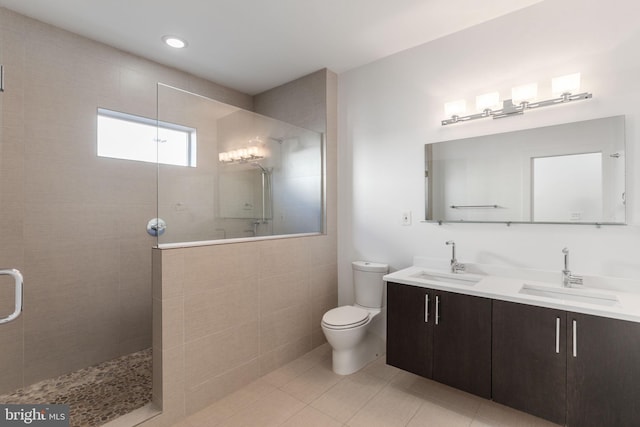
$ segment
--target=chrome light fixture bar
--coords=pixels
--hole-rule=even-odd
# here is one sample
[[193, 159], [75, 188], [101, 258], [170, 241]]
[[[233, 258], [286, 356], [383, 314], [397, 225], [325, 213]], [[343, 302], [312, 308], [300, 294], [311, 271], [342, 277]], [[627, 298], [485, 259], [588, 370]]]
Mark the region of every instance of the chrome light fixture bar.
[[476, 98], [476, 107], [483, 112], [463, 116], [459, 114], [464, 112], [466, 104], [464, 100], [445, 103], [445, 113], [451, 117], [441, 121], [442, 126], [490, 117], [494, 119], [522, 115], [527, 110], [554, 105], [564, 104], [573, 101], [592, 98], [592, 94], [587, 92], [572, 94], [580, 89], [580, 72], [569, 75], [558, 77], [552, 79], [552, 92], [560, 95], [555, 98], [542, 101], [534, 101], [537, 93], [537, 83], [532, 83], [512, 88], [512, 99], [507, 99], [502, 102], [502, 108], [495, 110], [495, 106], [500, 106], [498, 93], [494, 92], [480, 95]]
[[527, 110], [554, 105], [557, 105], [573, 101], [592, 98], [592, 94], [587, 92], [577, 94], [564, 93], [560, 97], [542, 101], [534, 102], [523, 102], [518, 105], [514, 104], [511, 99], [504, 100], [502, 109], [496, 110], [486, 109], [480, 113], [464, 116], [452, 115], [450, 119], [446, 119], [441, 121], [442, 126], [447, 125], [464, 122], [472, 120], [490, 117], [494, 119], [509, 117], [517, 115], [522, 115]]

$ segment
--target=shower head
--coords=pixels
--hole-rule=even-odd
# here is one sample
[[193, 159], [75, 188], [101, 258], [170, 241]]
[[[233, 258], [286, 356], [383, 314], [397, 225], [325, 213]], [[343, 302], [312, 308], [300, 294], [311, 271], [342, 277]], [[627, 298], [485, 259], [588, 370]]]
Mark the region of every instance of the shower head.
[[269, 170], [264, 168], [260, 163], [256, 162], [251, 162], [249, 164], [255, 167], [257, 167], [261, 169], [263, 173], [268, 174], [270, 172]]

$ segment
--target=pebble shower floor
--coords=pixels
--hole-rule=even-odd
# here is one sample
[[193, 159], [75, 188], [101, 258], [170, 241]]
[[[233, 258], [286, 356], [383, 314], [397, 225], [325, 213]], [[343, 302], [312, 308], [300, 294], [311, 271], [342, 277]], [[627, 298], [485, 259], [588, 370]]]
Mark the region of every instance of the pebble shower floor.
[[99, 426], [145, 405], [151, 401], [152, 352], [150, 348], [52, 379], [48, 379], [8, 394], [0, 395], [0, 402], [11, 404], [68, 404], [70, 408], [70, 423], [72, 427], [90, 427]]

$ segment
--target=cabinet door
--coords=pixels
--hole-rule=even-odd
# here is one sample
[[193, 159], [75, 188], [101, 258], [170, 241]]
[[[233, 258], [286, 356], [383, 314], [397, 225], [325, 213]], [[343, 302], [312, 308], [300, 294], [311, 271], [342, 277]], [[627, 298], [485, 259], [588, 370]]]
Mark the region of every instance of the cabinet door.
[[433, 320], [432, 299], [429, 290], [420, 287], [405, 285], [389, 282], [387, 286], [387, 364], [428, 378], [432, 378], [432, 364]]
[[567, 343], [568, 347], [567, 388], [567, 425], [572, 427], [609, 426], [640, 426], [639, 400], [640, 396], [640, 327], [638, 323], [573, 313], [568, 313]]
[[434, 311], [436, 316], [434, 330], [433, 379], [456, 388], [487, 398], [491, 398], [491, 300], [484, 298], [434, 290]]
[[495, 401], [549, 420], [564, 426], [566, 414], [566, 315], [565, 311], [494, 300], [493, 305], [492, 368], [492, 394]]

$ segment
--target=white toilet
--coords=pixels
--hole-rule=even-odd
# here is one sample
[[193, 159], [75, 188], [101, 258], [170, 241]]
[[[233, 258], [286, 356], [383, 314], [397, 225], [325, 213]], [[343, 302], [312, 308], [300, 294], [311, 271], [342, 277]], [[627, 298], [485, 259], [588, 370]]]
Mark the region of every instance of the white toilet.
[[384, 348], [384, 343], [382, 339], [368, 332], [372, 321], [382, 310], [384, 282], [382, 278], [388, 271], [388, 265], [384, 264], [361, 261], [352, 262], [355, 297], [355, 304], [351, 306], [343, 306], [332, 309], [325, 313], [322, 319], [321, 326], [326, 338], [333, 350], [333, 371], [340, 375], [347, 375], [357, 371], [376, 358]]

